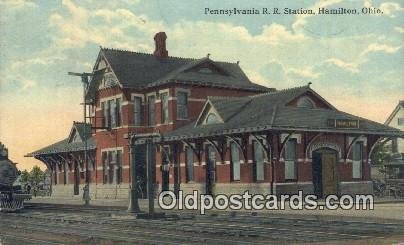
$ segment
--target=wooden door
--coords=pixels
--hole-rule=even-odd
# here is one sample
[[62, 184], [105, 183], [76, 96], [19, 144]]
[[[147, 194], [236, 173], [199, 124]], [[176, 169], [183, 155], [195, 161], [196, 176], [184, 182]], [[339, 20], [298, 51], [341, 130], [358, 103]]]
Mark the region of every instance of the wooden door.
[[213, 146], [208, 146], [207, 154], [206, 171], [206, 194], [213, 195], [213, 191], [215, 183], [216, 177], [216, 152]]
[[76, 162], [75, 161], [74, 176], [74, 195], [79, 195], [79, 191], [80, 177], [80, 172], [78, 164], [80, 163]]
[[332, 194], [337, 194], [337, 179], [336, 158], [336, 154], [327, 152], [323, 152], [321, 157], [322, 159], [322, 176], [323, 190], [323, 194], [324, 196]]

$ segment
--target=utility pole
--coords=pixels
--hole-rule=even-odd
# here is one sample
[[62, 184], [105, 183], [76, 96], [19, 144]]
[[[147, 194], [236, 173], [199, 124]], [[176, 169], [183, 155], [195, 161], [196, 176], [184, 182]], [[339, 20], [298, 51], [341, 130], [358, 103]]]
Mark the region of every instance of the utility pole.
[[92, 73], [82, 73], [68, 72], [68, 75], [75, 76], [80, 76], [83, 86], [83, 106], [84, 128], [84, 162], [86, 170], [86, 184], [83, 190], [83, 198], [87, 207], [90, 203], [90, 176], [88, 163], [87, 156], [88, 147], [87, 142], [87, 110], [86, 97], [86, 93], [88, 89], [89, 83], [89, 77], [93, 75]]

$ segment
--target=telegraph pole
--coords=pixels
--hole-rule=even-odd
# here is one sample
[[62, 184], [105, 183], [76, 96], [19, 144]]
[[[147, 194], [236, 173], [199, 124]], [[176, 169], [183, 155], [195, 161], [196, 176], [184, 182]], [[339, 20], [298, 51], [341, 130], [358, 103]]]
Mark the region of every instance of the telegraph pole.
[[84, 198], [85, 204], [87, 207], [90, 203], [90, 176], [88, 163], [87, 156], [88, 147], [87, 144], [87, 109], [86, 98], [86, 94], [89, 84], [89, 77], [93, 75], [92, 73], [82, 73], [68, 72], [68, 75], [81, 77], [81, 79], [83, 86], [83, 106], [84, 128], [84, 162], [86, 170], [86, 185], [84, 188], [83, 198]]

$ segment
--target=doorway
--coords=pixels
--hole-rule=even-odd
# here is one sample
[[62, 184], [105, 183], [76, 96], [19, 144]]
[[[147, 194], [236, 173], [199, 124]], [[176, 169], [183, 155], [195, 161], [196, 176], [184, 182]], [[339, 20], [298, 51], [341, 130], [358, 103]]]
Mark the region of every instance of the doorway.
[[76, 160], [74, 163], [74, 195], [79, 195], [80, 176], [80, 173], [79, 164]]
[[147, 154], [147, 147], [146, 143], [141, 145], [136, 145], [135, 150], [135, 168], [137, 180], [136, 179], [136, 184], [139, 198], [143, 199], [147, 198], [147, 168], [146, 164], [147, 164], [146, 160]]
[[168, 191], [169, 189], [169, 158], [168, 151], [169, 153], [169, 148], [164, 148], [166, 149], [162, 150], [162, 165], [161, 169], [162, 179], [162, 187], [161, 191]]
[[211, 195], [213, 195], [213, 191], [216, 179], [216, 151], [213, 146], [209, 145], [207, 148], [207, 152], [206, 171], [206, 194]]
[[337, 174], [337, 152], [334, 150], [326, 148], [322, 148], [313, 152], [312, 161], [312, 178], [314, 189], [314, 193], [317, 197], [321, 198], [331, 194], [337, 194], [337, 187], [338, 183]]

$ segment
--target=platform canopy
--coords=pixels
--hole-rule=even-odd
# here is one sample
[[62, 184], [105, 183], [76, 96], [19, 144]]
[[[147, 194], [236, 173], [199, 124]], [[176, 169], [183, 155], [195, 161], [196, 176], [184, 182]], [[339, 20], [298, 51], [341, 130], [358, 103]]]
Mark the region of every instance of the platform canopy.
[[286, 131], [336, 133], [352, 135], [371, 135], [387, 137], [404, 137], [404, 132], [388, 126], [338, 110], [313, 90], [311, 90], [310, 85], [245, 97], [209, 97], [202, 112], [197, 120], [185, 126], [171, 132], [166, 133], [162, 135], [162, 140], [166, 142], [188, 139], [194, 139], [224, 135], [247, 133], [255, 133], [263, 131]]

